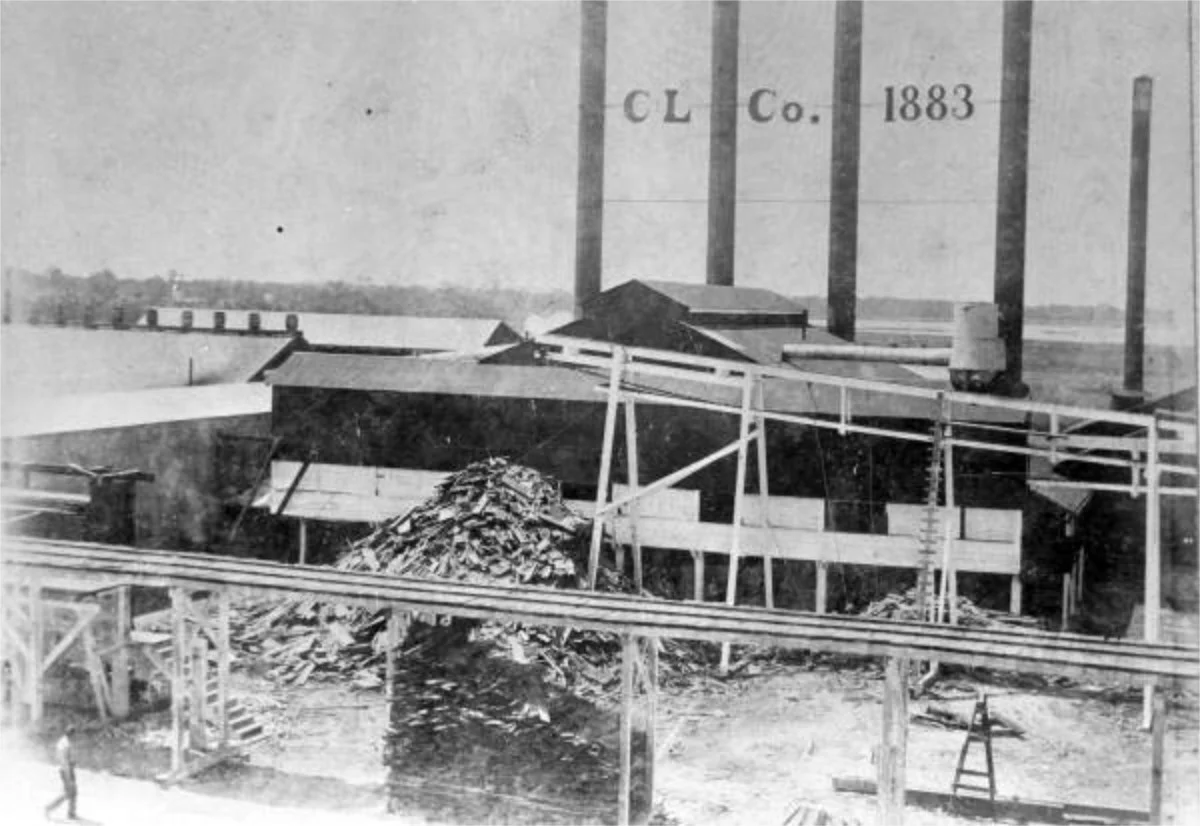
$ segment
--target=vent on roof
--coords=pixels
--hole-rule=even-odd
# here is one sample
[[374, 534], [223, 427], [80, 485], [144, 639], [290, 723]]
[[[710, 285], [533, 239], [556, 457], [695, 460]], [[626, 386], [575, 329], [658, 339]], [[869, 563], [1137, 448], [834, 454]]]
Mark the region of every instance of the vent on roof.
[[184, 310], [181, 315], [181, 329], [186, 330], [192, 330], [194, 319], [192, 310]]
[[299, 329], [299, 319], [297, 314], [293, 313], [288, 313], [285, 317], [285, 328], [288, 333], [296, 333]]
[[146, 322], [148, 327], [153, 329], [158, 327], [159, 322], [157, 309], [152, 308], [147, 310], [146, 317]]
[[256, 312], [250, 312], [248, 318], [248, 329], [252, 332], [257, 332], [261, 331], [261, 315]]
[[226, 315], [224, 311], [214, 311], [213, 318], [213, 329], [216, 331], [224, 331], [226, 328]]

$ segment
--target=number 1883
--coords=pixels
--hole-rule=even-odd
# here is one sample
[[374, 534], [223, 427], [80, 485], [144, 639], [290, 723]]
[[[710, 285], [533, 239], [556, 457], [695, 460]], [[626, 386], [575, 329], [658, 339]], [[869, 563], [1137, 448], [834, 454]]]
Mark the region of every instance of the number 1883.
[[959, 121], [969, 119], [974, 114], [975, 106], [972, 100], [972, 86], [962, 82], [949, 90], [942, 84], [933, 84], [924, 90], [912, 84], [899, 87], [885, 86], [884, 122], [913, 122], [925, 119], [936, 122], [942, 121], [949, 117]]

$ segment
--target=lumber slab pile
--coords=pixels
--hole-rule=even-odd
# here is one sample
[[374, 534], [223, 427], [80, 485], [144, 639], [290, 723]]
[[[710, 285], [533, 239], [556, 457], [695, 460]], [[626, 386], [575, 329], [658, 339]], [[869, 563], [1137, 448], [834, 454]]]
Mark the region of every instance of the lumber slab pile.
[[[957, 616], [957, 624], [966, 627], [991, 628], [1017, 627], [1024, 628], [1036, 627], [1038, 623], [1035, 619], [998, 612], [980, 608], [968, 598], [960, 596], [956, 598]], [[907, 621], [923, 621], [923, 616], [917, 596], [917, 590], [915, 587], [901, 593], [892, 593], [872, 602], [859, 615], [866, 617]], [[943, 616], [949, 617], [950, 613], [948, 609]]]

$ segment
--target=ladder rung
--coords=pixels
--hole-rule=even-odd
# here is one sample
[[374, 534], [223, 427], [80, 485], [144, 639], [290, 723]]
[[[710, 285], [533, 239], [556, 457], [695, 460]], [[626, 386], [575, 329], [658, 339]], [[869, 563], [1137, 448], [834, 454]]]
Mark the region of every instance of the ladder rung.
[[987, 777], [991, 776], [988, 772], [968, 769], [959, 769], [958, 772], [959, 776], [965, 775]]
[[983, 787], [974, 785], [955, 783], [954, 788], [955, 791], [962, 789], [963, 790], [974, 791], [984, 793], [991, 795], [993, 791], [988, 787]]

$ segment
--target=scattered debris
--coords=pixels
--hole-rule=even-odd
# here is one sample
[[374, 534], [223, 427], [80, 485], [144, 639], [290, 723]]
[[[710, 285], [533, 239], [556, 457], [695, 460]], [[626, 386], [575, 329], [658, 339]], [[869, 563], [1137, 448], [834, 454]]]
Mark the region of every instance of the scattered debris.
[[[968, 598], [959, 596], [957, 600], [957, 624], [966, 627], [994, 628], [1009, 627], [1039, 627], [1040, 621], [1034, 618], [1019, 616], [980, 608]], [[920, 621], [924, 618], [917, 599], [917, 589], [914, 587], [902, 593], [891, 593], [869, 604], [859, 615], [866, 617], [911, 621]]]

